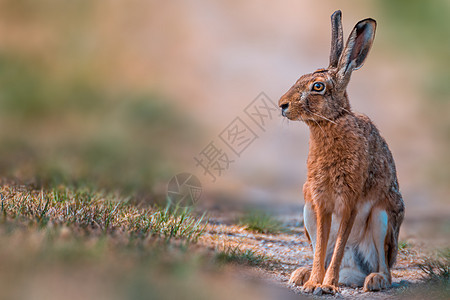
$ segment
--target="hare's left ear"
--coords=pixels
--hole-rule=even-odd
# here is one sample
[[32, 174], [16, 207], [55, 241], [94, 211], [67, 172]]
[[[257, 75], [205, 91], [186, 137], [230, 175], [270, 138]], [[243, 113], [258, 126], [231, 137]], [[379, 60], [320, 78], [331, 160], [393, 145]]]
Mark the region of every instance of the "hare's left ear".
[[331, 46], [330, 57], [329, 68], [336, 68], [343, 50], [343, 31], [341, 19], [342, 14], [340, 10], [333, 12], [331, 19], [332, 33]]
[[340, 58], [337, 66], [338, 72], [339, 84], [341, 88], [345, 88], [350, 78], [352, 71], [360, 68], [363, 64], [373, 43], [376, 29], [376, 20], [370, 19], [365, 19], [357, 23], [353, 29], [349, 37], [346, 45]]

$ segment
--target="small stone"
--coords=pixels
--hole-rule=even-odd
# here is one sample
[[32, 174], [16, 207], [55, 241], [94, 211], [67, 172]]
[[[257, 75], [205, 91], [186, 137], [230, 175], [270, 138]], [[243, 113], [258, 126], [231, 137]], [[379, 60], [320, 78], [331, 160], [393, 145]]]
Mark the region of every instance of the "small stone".
[[320, 296], [323, 294], [323, 291], [321, 287], [318, 287], [314, 290], [313, 295]]

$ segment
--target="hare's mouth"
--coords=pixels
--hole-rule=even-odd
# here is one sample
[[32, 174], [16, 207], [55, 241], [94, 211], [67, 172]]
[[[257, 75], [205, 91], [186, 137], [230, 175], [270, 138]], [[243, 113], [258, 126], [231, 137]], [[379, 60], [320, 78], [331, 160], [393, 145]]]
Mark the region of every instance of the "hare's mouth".
[[288, 110], [290, 109], [282, 109], [281, 113], [283, 117], [286, 117], [287, 119], [292, 120], [292, 115], [290, 111]]
[[282, 115], [288, 119], [292, 121], [295, 121], [300, 120], [300, 117], [297, 115], [289, 111], [285, 112], [282, 111]]

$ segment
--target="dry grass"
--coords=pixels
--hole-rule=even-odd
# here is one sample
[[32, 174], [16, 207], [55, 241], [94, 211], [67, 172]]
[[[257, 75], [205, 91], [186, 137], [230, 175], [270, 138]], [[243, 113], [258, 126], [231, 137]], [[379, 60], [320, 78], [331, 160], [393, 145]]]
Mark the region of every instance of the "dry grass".
[[120, 199], [116, 195], [90, 191], [86, 189], [73, 189], [61, 186], [50, 190], [32, 190], [23, 186], [19, 187], [6, 185], [1, 188], [2, 199], [1, 208], [4, 222], [9, 219], [35, 224], [42, 228], [50, 226], [71, 228], [81, 230], [87, 234], [93, 235], [123, 233], [131, 240], [137, 238], [141, 239], [157, 237], [166, 241], [173, 239], [181, 239], [187, 242], [195, 242], [205, 229], [204, 221], [204, 215], [197, 219], [191, 213], [190, 209], [168, 205], [164, 208], [152, 206], [143, 209], [129, 203], [129, 199]]

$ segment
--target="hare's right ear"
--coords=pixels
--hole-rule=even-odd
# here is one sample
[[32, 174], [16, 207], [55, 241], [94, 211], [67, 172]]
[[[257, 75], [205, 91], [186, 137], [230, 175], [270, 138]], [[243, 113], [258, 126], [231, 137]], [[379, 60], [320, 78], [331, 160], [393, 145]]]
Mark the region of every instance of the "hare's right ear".
[[376, 29], [376, 21], [369, 18], [361, 21], [356, 24], [350, 35], [346, 45], [340, 58], [337, 67], [338, 87], [344, 90], [349, 81], [352, 71], [360, 68], [363, 64], [373, 43]]
[[343, 48], [343, 31], [341, 19], [341, 12], [342, 11], [338, 10], [333, 13], [331, 17], [332, 35], [331, 44], [330, 59], [329, 68], [336, 68], [338, 64], [340, 56], [341, 56]]

